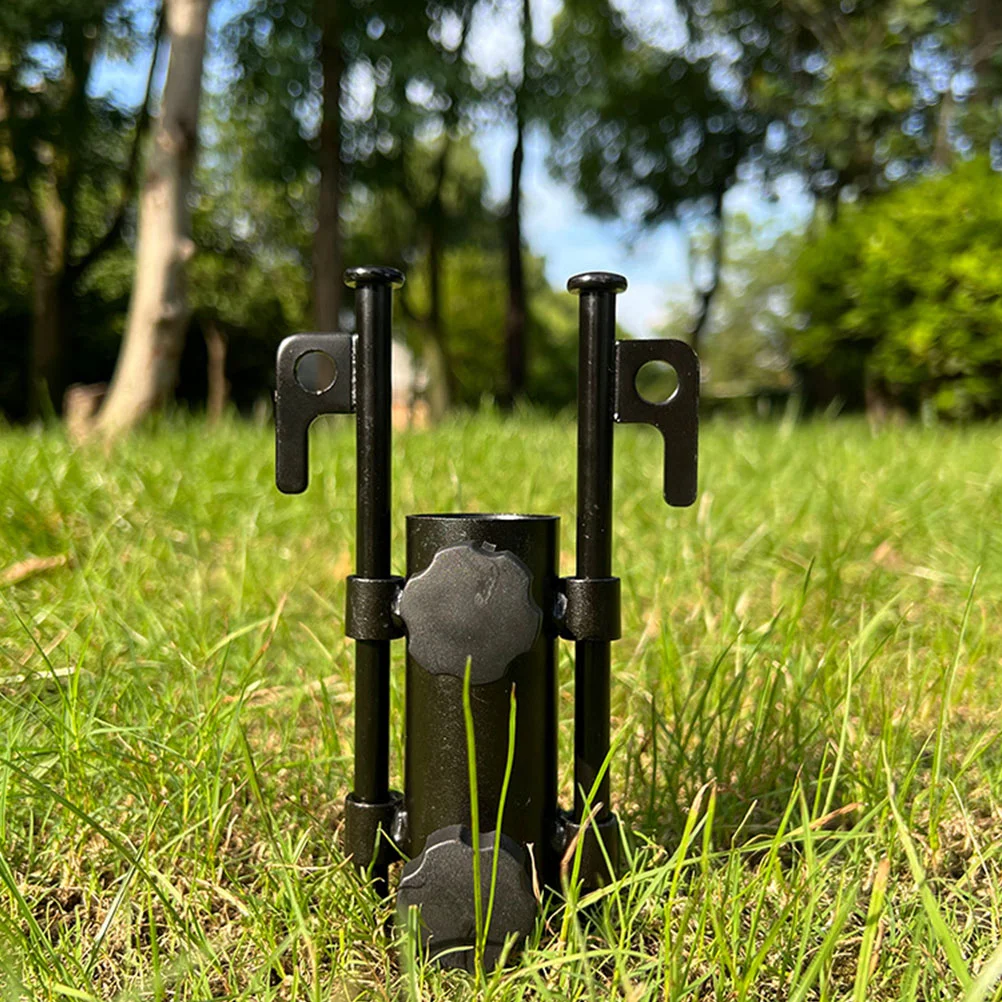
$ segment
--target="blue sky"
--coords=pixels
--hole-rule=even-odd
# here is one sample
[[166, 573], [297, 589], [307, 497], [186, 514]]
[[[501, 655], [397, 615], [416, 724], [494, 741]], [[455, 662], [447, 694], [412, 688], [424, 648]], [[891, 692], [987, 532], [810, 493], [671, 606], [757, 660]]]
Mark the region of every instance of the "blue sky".
[[[687, 237], [677, 224], [667, 224], [645, 232], [629, 224], [592, 217], [583, 212], [572, 190], [550, 177], [545, 166], [546, 146], [542, 136], [536, 133], [528, 138], [523, 176], [523, 231], [531, 251], [545, 257], [547, 278], [554, 287], [563, 288], [569, 276], [587, 270], [604, 270], [622, 273], [629, 279], [629, 290], [618, 299], [618, 317], [625, 328], [638, 336], [652, 334], [664, 317], [667, 299], [688, 293]], [[500, 133], [483, 137], [476, 143], [488, 174], [490, 198], [500, 204], [508, 198], [510, 158], [515, 137]]]
[[[645, 231], [626, 221], [595, 219], [584, 212], [571, 189], [551, 178], [545, 166], [546, 144], [543, 136], [535, 132], [527, 138], [523, 182], [523, 231], [531, 251], [545, 258], [547, 278], [554, 287], [563, 288], [568, 276], [586, 270], [608, 270], [623, 273], [631, 285], [619, 299], [618, 310], [621, 324], [636, 336], [652, 336], [668, 317], [668, 311], [691, 295], [687, 236], [680, 224], [668, 223]], [[785, 228], [800, 223], [810, 210], [810, 200], [792, 178], [778, 187], [778, 199], [768, 202], [751, 184], [738, 184], [727, 196], [724, 212], [745, 211], [768, 229]], [[519, 45], [516, 21], [500, 16], [480, 18], [471, 31], [470, 48], [474, 61], [487, 73], [498, 73], [517, 64]], [[96, 71], [91, 91], [112, 94], [122, 103], [133, 106], [143, 97], [149, 52], [139, 54], [131, 61], [105, 60]], [[514, 141], [513, 131], [497, 128], [479, 133], [475, 141], [488, 174], [489, 198], [500, 205], [507, 199], [511, 154]], [[617, 4], [652, 41], [670, 48], [678, 34], [670, 0], [617, 0]], [[545, 45], [553, 13], [559, 8], [559, 0], [533, 0], [534, 38]], [[209, 32], [216, 32], [242, 5], [243, 0], [215, 0]], [[207, 86], [212, 86], [213, 60], [209, 57]], [[137, 7], [153, 10], [146, 0], [138, 0]]]
[[[546, 277], [555, 288], [563, 288], [569, 276], [585, 270], [617, 271], [629, 279], [629, 288], [617, 302], [618, 319], [624, 328], [637, 337], [654, 336], [667, 319], [671, 308], [678, 309], [693, 294], [689, 271], [688, 236], [680, 224], [671, 222], [643, 231], [630, 222], [599, 219], [584, 213], [572, 189], [550, 177], [545, 165], [547, 147], [542, 135], [529, 137], [523, 174], [523, 232], [532, 251], [544, 257]], [[766, 237], [804, 222], [812, 204], [797, 181], [790, 176], [777, 185], [776, 200], [767, 200], [752, 184], [738, 183], [725, 198], [725, 213], [745, 212], [758, 223]], [[507, 199], [511, 153], [515, 137], [500, 133], [483, 135], [476, 143], [488, 174], [490, 198], [500, 203]]]

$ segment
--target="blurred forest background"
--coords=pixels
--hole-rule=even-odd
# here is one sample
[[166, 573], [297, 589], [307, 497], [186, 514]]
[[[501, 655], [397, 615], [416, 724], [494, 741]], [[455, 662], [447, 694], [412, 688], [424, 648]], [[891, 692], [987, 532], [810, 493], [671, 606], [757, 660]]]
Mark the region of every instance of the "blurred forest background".
[[[175, 396], [215, 416], [229, 404], [250, 412], [270, 396], [275, 346], [290, 331], [351, 326], [340, 275], [347, 264], [395, 264], [409, 275], [397, 307], [397, 328], [419, 372], [408, 390], [433, 417], [452, 407], [518, 401], [559, 408], [574, 399], [576, 301], [551, 283], [524, 235], [523, 172], [529, 138], [542, 137], [553, 177], [571, 187], [584, 212], [625, 221], [638, 234], [675, 222], [687, 236], [691, 290], [681, 296], [665, 282], [666, 333], [694, 341], [703, 355], [710, 399], [761, 400], [796, 392], [808, 407], [838, 406], [961, 418], [998, 414], [1002, 400], [1002, 3], [984, 0], [214, 0], [2, 0], [0, 8], [0, 409], [11, 421], [68, 412], [81, 434], [117, 435]], [[792, 178], [810, 211], [766, 223], [730, 195], [739, 185], [766, 204]], [[502, 138], [510, 152], [506, 198], [491, 197], [482, 150]], [[504, 59], [484, 61], [484, 39], [497, 37]]]

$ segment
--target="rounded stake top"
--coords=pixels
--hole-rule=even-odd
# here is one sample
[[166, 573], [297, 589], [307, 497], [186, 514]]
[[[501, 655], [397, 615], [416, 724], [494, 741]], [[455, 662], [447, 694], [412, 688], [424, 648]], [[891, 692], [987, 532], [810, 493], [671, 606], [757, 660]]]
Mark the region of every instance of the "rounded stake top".
[[567, 283], [567, 290], [578, 295], [583, 292], [597, 292], [620, 293], [626, 290], [628, 284], [626, 278], [619, 274], [601, 271], [590, 271], [578, 274], [570, 278]]
[[381, 266], [361, 266], [347, 269], [344, 274], [344, 283], [350, 288], [356, 288], [362, 286], [378, 286], [387, 285], [394, 289], [399, 289], [404, 285], [405, 279], [404, 274], [396, 268]]

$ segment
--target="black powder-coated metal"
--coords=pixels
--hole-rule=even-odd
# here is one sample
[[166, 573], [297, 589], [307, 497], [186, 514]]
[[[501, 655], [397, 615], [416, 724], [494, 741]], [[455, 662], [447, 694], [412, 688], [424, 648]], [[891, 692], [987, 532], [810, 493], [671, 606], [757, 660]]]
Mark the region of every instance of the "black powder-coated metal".
[[[613, 439], [613, 391], [615, 371], [615, 295], [628, 287], [625, 277], [613, 273], [589, 272], [570, 278], [567, 289], [580, 295], [579, 324], [576, 576], [580, 579], [611, 577]], [[575, 643], [575, 718], [574, 819], [580, 822], [584, 818], [589, 794], [593, 805], [602, 804], [597, 817], [604, 820], [610, 809], [610, 772], [600, 773], [609, 750], [610, 730], [610, 646], [608, 640], [582, 640]]]
[[[399, 590], [401, 582], [390, 576], [391, 292], [402, 284], [403, 276], [393, 269], [365, 268], [348, 270], [344, 281], [356, 289], [356, 334], [299, 334], [285, 339], [279, 347], [276, 364], [276, 484], [286, 494], [304, 491], [308, 482], [308, 428], [317, 415], [357, 412], [356, 583], [349, 586], [348, 618], [355, 633], [364, 635], [356, 640], [355, 719], [355, 790], [346, 803], [345, 846], [359, 868], [368, 869], [378, 849], [380, 857], [370, 869], [378, 885], [386, 885], [386, 841], [377, 847], [376, 831], [387, 832], [400, 810], [399, 797], [389, 792], [389, 637], [399, 634], [387, 611], [372, 609], [372, 593]], [[300, 361], [313, 350], [327, 354], [335, 366], [331, 385], [313, 392], [299, 381], [297, 370]]]
[[345, 635], [357, 640], [390, 640], [404, 636], [403, 626], [393, 613], [405, 580], [397, 576], [373, 579], [350, 575], [346, 582], [346, 606]]
[[397, 823], [403, 812], [403, 796], [392, 790], [385, 802], [369, 803], [352, 794], [347, 795], [344, 807], [344, 818], [343, 849], [361, 870], [366, 871], [371, 865], [374, 878], [385, 882], [385, 872], [389, 864], [401, 858], [394, 841], [394, 833]]
[[[308, 485], [308, 430], [314, 419], [322, 414], [351, 413], [354, 409], [354, 335], [342, 333], [300, 333], [284, 339], [278, 349], [276, 360], [275, 420], [276, 424], [276, 483], [279, 490], [288, 494], [302, 493]], [[314, 351], [327, 355], [334, 364], [334, 378], [330, 386], [319, 392], [312, 392], [300, 385], [296, 370], [300, 359]]]
[[[673, 506], [689, 506], [695, 501], [697, 487], [698, 405], [700, 379], [698, 358], [690, 346], [681, 341], [669, 339], [617, 341], [614, 417], [618, 423], [648, 423], [660, 430], [664, 444], [663, 492], [666, 503]], [[671, 397], [662, 402], [650, 402], [641, 397], [636, 386], [636, 375], [645, 364], [658, 361], [668, 363], [676, 372], [679, 385]]]
[[[580, 296], [576, 575], [558, 580], [559, 519], [549, 515], [445, 514], [407, 517], [407, 582], [390, 574], [391, 294], [404, 280], [394, 268], [349, 269], [344, 281], [356, 290], [356, 334], [300, 334], [284, 340], [277, 355], [276, 426], [276, 482], [287, 494], [305, 490], [308, 477], [307, 428], [319, 413], [357, 413], [356, 571], [347, 584], [346, 630], [355, 640], [355, 787], [345, 803], [345, 850], [385, 888], [388, 863], [402, 854], [411, 856], [400, 883], [398, 907], [420, 904], [424, 912], [423, 940], [433, 953], [454, 944], [465, 948], [450, 964], [471, 963], [473, 848], [463, 695], [465, 665], [470, 658], [482, 859], [487, 874], [496, 837], [501, 845], [498, 897], [488, 939], [488, 964], [498, 955], [506, 933], [527, 933], [536, 911], [523, 850], [531, 845], [536, 877], [555, 886], [562, 854], [579, 845], [585, 886], [601, 883], [615, 871], [620, 830], [610, 807], [610, 776], [604, 772], [610, 740], [610, 642], [620, 636], [620, 581], [611, 574], [613, 423], [645, 422], [658, 428], [665, 442], [664, 499], [673, 506], [691, 504], [696, 490], [699, 360], [684, 343], [672, 341], [615, 341], [615, 296], [627, 288], [624, 277], [602, 271], [572, 277], [567, 288]], [[573, 814], [560, 813], [556, 800], [557, 720], [556, 638], [558, 634], [575, 642], [575, 797]], [[389, 791], [389, 642], [407, 634], [405, 794]], [[665, 361], [677, 370], [679, 389], [664, 403], [645, 402], [636, 388], [636, 374], [648, 361]], [[297, 379], [297, 364], [310, 351], [322, 351], [335, 362], [331, 385], [311, 391]], [[507, 751], [511, 692], [518, 698], [514, 761], [503, 818], [497, 818]]]
[[[508, 747], [510, 692], [516, 688], [516, 749], [501, 831], [522, 845], [532, 843], [541, 881], [553, 873], [552, 838], [556, 825], [556, 627], [552, 613], [556, 599], [559, 519], [554, 516], [446, 514], [407, 517], [407, 563], [408, 581], [426, 570], [441, 550], [463, 544], [493, 545], [497, 551], [509, 551], [525, 565], [531, 576], [531, 601], [543, 611], [543, 624], [530, 650], [514, 659], [501, 679], [472, 687], [480, 831], [494, 830]], [[405, 852], [416, 857], [431, 834], [452, 824], [468, 824], [471, 814], [461, 676], [430, 673], [408, 653], [406, 685], [405, 782], [408, 834]], [[482, 615], [472, 595], [457, 591], [454, 601], [475, 616]]]
[[562, 611], [560, 618], [560, 634], [563, 638], [578, 641], [611, 641], [621, 638], [620, 612], [621, 604], [621, 583], [619, 578], [584, 578], [566, 577], [560, 582], [564, 601], [562, 607], [558, 602], [558, 610]]
[[565, 853], [570, 854], [576, 859], [580, 853], [578, 872], [583, 886], [589, 889], [606, 884], [615, 877], [619, 868], [621, 836], [618, 819], [615, 814], [611, 813], [601, 820], [591, 817], [582, 823], [575, 822], [569, 815], [561, 815], [560, 839]]
[[[404, 276], [394, 269], [357, 268], [346, 271], [345, 283], [356, 290], [355, 306], [357, 331], [355, 395], [357, 471], [356, 480], [356, 575], [364, 579], [390, 578], [391, 430], [391, 329], [392, 289], [401, 287]], [[369, 805], [389, 802], [390, 688], [390, 640], [355, 640], [355, 709], [354, 796]], [[381, 867], [376, 879], [385, 880], [385, 870]]]

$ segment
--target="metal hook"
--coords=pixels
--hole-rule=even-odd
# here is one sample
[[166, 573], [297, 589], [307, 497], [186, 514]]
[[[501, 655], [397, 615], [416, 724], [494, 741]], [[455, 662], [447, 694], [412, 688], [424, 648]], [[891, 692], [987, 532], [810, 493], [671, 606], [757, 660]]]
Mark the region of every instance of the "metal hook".
[[[684, 342], [671, 339], [616, 341], [615, 364], [614, 420], [619, 423], [644, 423], [652, 425], [660, 431], [664, 441], [664, 472], [663, 487], [664, 499], [669, 505], [682, 507], [690, 505], [695, 501], [697, 488], [699, 360], [692, 348]], [[653, 361], [665, 362], [675, 370], [678, 378], [678, 387], [667, 401], [651, 402], [642, 397], [636, 385], [637, 374], [644, 365]]]
[[[322, 414], [351, 413], [355, 411], [355, 335], [344, 333], [300, 333], [284, 339], [279, 346], [276, 359], [275, 419], [276, 423], [276, 483], [279, 490], [287, 494], [302, 493], [308, 485], [308, 430], [313, 421]], [[312, 352], [319, 352], [329, 357], [334, 365], [334, 378], [327, 388], [315, 391], [304, 386], [298, 377], [297, 368], [301, 360]]]

